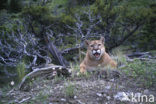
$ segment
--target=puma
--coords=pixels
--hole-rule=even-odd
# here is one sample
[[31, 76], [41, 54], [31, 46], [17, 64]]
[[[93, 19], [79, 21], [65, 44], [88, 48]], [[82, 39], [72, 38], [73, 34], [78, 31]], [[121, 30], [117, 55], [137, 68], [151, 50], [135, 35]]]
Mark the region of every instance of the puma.
[[104, 67], [110, 65], [110, 66], [115, 68], [117, 65], [117, 63], [113, 60], [111, 58], [108, 54], [107, 52], [106, 54], [104, 43], [105, 40], [104, 37], [100, 37], [102, 38], [99, 40], [95, 40], [91, 41], [87, 40], [85, 42], [87, 46], [87, 52], [85, 57], [83, 61], [81, 62], [80, 67], [80, 72], [82, 73], [86, 73], [86, 71], [93, 67], [95, 68], [100, 65], [102, 67]]

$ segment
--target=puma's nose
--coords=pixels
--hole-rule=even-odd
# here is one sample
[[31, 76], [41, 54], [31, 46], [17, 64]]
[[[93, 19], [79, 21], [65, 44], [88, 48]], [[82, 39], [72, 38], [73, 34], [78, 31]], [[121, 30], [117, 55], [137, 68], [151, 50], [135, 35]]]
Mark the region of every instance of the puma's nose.
[[94, 47], [94, 50], [98, 51], [96, 50], [98, 50], [98, 46], [96, 44]]
[[98, 49], [98, 47], [94, 47], [94, 50], [97, 51]]

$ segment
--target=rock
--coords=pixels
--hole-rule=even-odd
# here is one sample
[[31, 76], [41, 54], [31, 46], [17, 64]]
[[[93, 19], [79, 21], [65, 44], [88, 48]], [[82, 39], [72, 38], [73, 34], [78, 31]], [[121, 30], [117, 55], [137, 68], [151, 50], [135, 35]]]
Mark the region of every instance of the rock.
[[66, 99], [62, 98], [61, 97], [61, 101], [66, 102]]
[[109, 96], [106, 97], [108, 101], [109, 100], [112, 98]]
[[102, 97], [102, 94], [101, 93], [97, 93], [95, 94], [99, 97]]
[[104, 94], [102, 95], [105, 97], [108, 95]]
[[74, 96], [74, 99], [78, 98], [76, 97], [78, 96]]
[[149, 90], [147, 89], [145, 89], [144, 92], [144, 94], [149, 94]]
[[114, 99], [122, 101], [130, 101], [130, 99], [129, 99], [127, 94], [125, 93], [127, 92], [118, 92], [115, 96], [114, 94]]
[[105, 86], [105, 89], [109, 90], [111, 87], [112, 86]]
[[114, 82], [114, 79], [110, 79], [111, 82]]

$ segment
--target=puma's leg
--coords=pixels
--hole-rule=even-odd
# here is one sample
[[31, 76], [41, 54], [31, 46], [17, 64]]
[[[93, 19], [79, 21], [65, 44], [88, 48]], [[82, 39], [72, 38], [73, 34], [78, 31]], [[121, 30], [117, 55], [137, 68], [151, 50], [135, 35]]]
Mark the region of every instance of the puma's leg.
[[86, 67], [83, 63], [81, 64], [80, 65], [80, 73], [84, 73], [82, 74], [86, 73]]
[[117, 67], [117, 63], [113, 60], [111, 60], [110, 63], [111, 67], [116, 68]]

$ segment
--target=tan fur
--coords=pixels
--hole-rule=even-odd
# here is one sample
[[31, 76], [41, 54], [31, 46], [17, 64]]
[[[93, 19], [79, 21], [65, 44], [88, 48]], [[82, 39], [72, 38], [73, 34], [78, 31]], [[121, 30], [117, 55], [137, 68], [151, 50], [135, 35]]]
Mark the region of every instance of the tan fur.
[[[87, 69], [91, 68], [92, 67], [97, 67], [99, 65], [102, 67], [104, 67], [108, 65], [109, 65], [115, 68], [117, 65], [117, 63], [113, 60], [111, 58], [108, 54], [108, 53], [105, 52], [104, 42], [104, 38], [103, 37], [99, 40], [98, 40], [88, 41], [89, 40], [86, 41], [87, 47], [87, 51], [86, 55], [84, 59], [80, 65], [80, 71], [81, 73], [85, 73]], [[94, 57], [93, 50], [99, 50], [100, 48], [101, 52], [101, 53], [99, 57], [98, 56], [98, 60], [95, 56]]]

